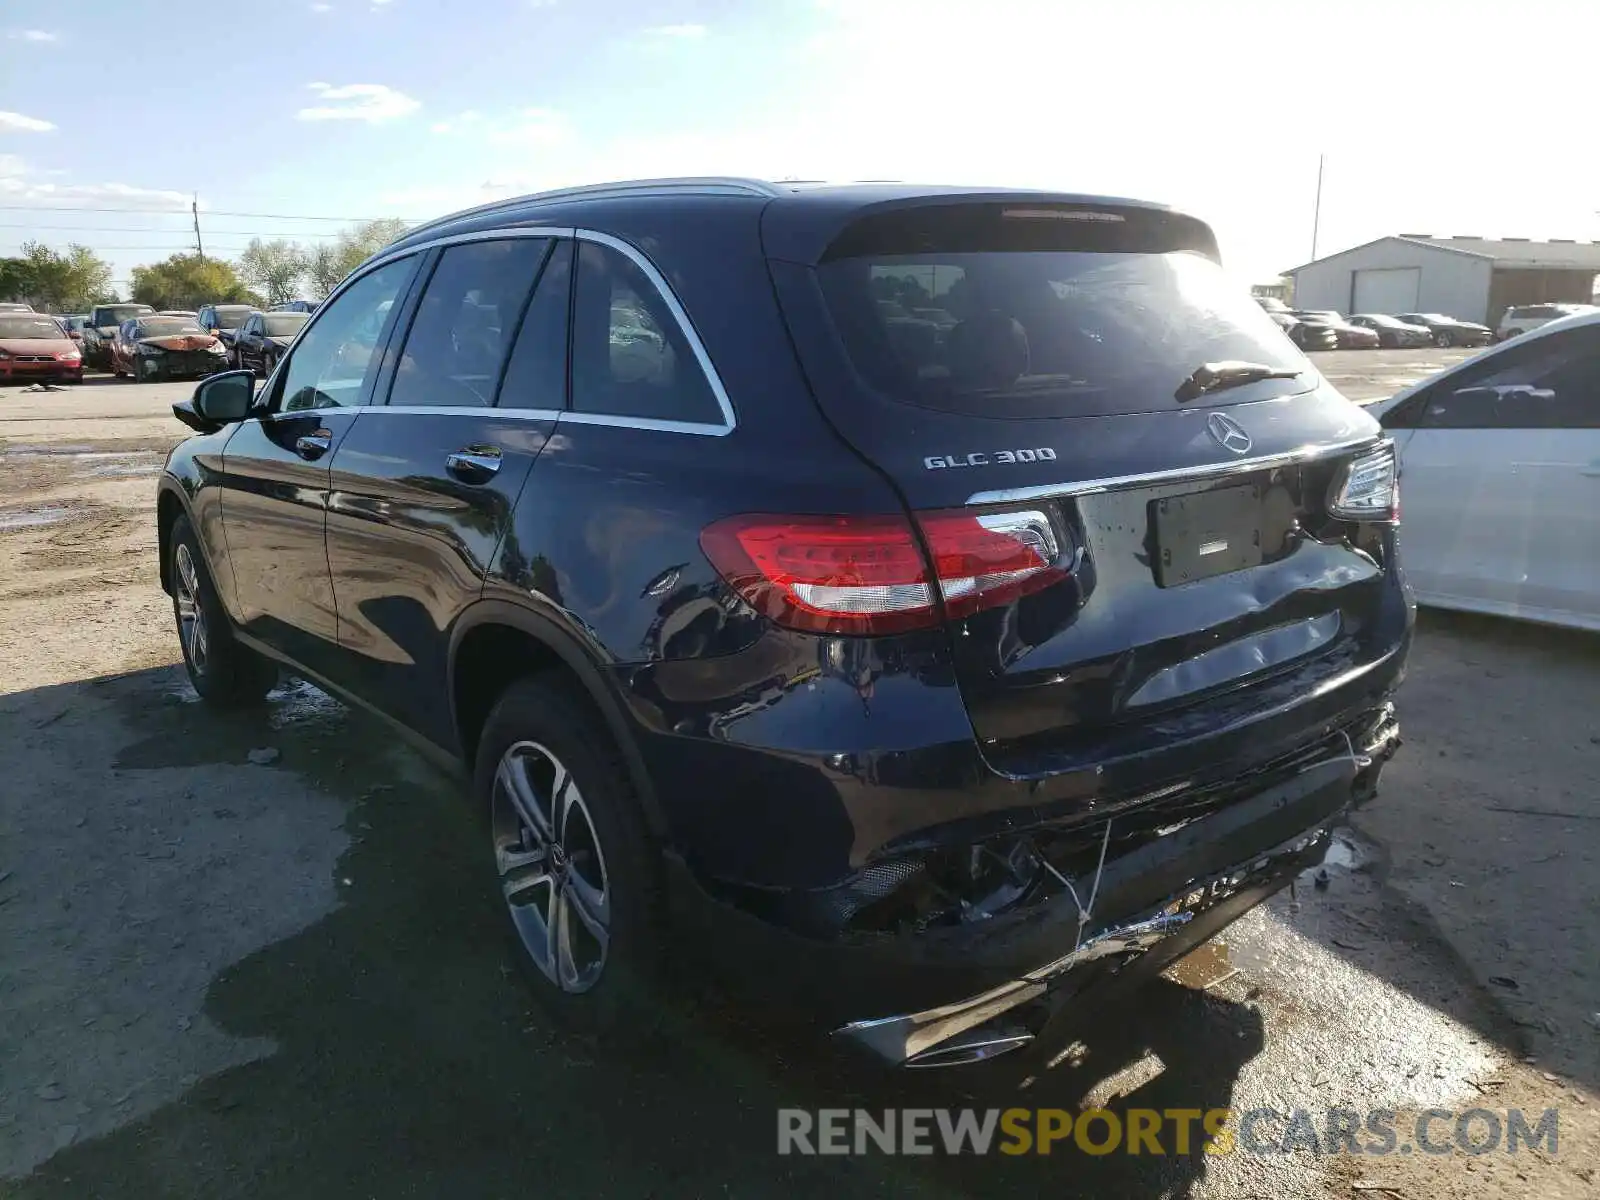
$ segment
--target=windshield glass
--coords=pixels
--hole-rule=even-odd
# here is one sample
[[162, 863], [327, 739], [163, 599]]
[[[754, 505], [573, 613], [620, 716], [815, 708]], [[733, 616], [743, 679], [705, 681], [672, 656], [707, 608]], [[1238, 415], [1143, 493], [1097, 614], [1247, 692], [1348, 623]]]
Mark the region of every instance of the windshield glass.
[[276, 337], [294, 335], [307, 322], [308, 314], [293, 312], [267, 314], [264, 318], [265, 330], [266, 335]]
[[[1256, 302], [1210, 259], [1182, 251], [1155, 253], [1048, 250], [892, 255], [838, 259], [818, 268], [825, 294], [850, 358], [869, 383], [897, 400], [941, 410], [993, 416], [1080, 415], [1139, 412], [1178, 406], [1174, 389], [1207, 361], [1241, 360], [1277, 369], [1305, 370], [1305, 360]], [[1252, 384], [1275, 395], [1303, 387], [1292, 379]]]
[[148, 306], [135, 304], [101, 306], [93, 311], [92, 324], [97, 327], [117, 326], [130, 319], [151, 311]]
[[193, 320], [182, 318], [169, 318], [163, 317], [138, 321], [134, 334], [139, 337], [162, 337], [183, 334], [199, 334], [204, 333]]
[[254, 310], [246, 306], [219, 307], [214, 310], [217, 325], [222, 328], [227, 329], [239, 328]]
[[0, 338], [31, 339], [61, 339], [64, 335], [59, 325], [50, 317], [18, 315], [0, 312]]

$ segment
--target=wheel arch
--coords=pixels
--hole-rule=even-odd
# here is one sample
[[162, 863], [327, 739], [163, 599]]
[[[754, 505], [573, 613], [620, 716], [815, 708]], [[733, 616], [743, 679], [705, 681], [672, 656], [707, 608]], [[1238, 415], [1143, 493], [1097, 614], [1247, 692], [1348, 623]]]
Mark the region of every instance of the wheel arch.
[[[157, 504], [158, 566], [159, 581], [163, 590], [170, 595], [173, 590], [169, 567], [171, 551], [171, 534], [177, 520], [180, 516], [189, 518], [192, 527], [194, 522], [184, 490], [175, 478], [164, 473], [158, 486]], [[200, 552], [206, 553], [203, 544]]]
[[[668, 833], [666, 822], [622, 700], [579, 635], [563, 627], [556, 618], [504, 600], [483, 599], [470, 606], [456, 621], [449, 642], [448, 681], [450, 712], [459, 752], [470, 772], [475, 758], [479, 736], [495, 698], [512, 682], [533, 673], [553, 671], [564, 675], [604, 722], [619, 749], [651, 835], [664, 840]], [[467, 693], [472, 686], [478, 694]]]

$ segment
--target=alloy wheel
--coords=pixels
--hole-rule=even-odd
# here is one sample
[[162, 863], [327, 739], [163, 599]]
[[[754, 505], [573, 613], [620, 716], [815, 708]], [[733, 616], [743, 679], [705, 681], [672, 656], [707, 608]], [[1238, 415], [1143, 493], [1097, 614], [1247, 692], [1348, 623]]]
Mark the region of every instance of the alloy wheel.
[[187, 544], [179, 543], [175, 555], [175, 598], [180, 637], [189, 666], [198, 674], [204, 674], [207, 658], [208, 642], [204, 611], [199, 598], [200, 585], [196, 566]]
[[611, 924], [610, 882], [594, 819], [572, 774], [548, 747], [523, 740], [505, 750], [494, 777], [491, 806], [495, 854], [503, 892], [514, 925], [526, 951], [540, 972], [565, 993], [584, 993], [597, 984], [607, 960]]

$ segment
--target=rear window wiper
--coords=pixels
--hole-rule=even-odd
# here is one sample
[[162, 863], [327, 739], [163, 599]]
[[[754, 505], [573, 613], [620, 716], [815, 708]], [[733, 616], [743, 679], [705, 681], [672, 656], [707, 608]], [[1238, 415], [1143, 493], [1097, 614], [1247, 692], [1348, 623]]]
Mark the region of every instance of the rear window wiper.
[[1297, 369], [1273, 367], [1269, 365], [1244, 361], [1229, 360], [1203, 363], [1181, 383], [1176, 393], [1176, 399], [1181, 402], [1197, 398], [1209, 393], [1264, 380], [1296, 378], [1301, 372]]

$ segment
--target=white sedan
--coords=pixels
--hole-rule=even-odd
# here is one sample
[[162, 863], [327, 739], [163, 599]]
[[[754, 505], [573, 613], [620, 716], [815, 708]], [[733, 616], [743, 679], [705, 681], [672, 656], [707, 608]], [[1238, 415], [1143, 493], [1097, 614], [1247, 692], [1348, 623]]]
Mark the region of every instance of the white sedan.
[[1551, 322], [1515, 340], [1490, 348], [1369, 408], [1395, 439], [1400, 461], [1402, 564], [1421, 604], [1483, 612], [1600, 631], [1600, 310]]

